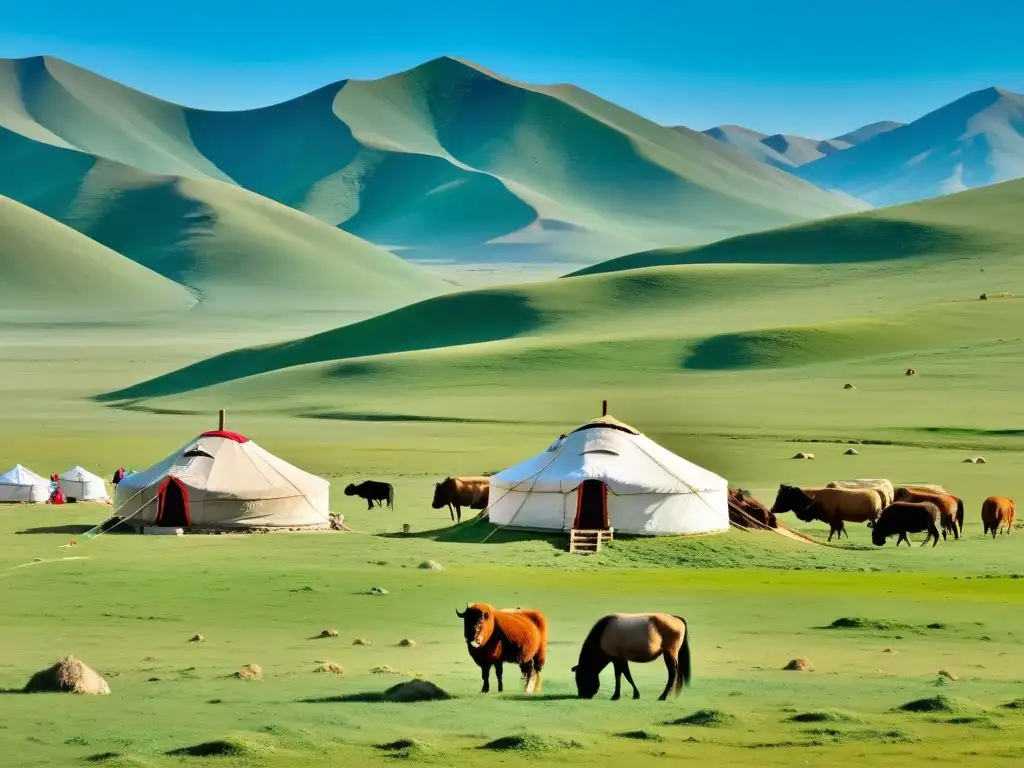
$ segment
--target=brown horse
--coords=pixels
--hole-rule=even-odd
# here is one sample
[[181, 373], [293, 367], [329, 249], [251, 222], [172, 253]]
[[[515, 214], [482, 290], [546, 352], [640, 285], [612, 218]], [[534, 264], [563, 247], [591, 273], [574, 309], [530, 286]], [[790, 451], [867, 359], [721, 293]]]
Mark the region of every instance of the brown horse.
[[944, 541], [947, 537], [947, 533], [952, 531], [954, 538], [959, 539], [962, 528], [964, 516], [963, 502], [957, 497], [947, 493], [940, 493], [913, 487], [901, 487], [896, 490], [894, 501], [911, 502], [930, 502], [936, 505], [940, 511], [940, 516], [942, 534]]
[[611, 700], [619, 700], [621, 691], [621, 676], [625, 677], [633, 689], [633, 699], [639, 699], [640, 695], [629, 670], [628, 662], [646, 663], [663, 656], [668, 672], [668, 680], [659, 700], [666, 700], [671, 690], [677, 696], [684, 685], [689, 685], [691, 676], [691, 664], [688, 625], [681, 617], [665, 614], [620, 614], [607, 615], [597, 621], [583, 643], [577, 665], [573, 667], [579, 698], [592, 699], [600, 688], [600, 673], [610, 663], [614, 665], [616, 687]]
[[1005, 533], [1009, 535], [1015, 520], [1015, 501], [1007, 497], [1000, 497], [990, 496], [983, 502], [981, 516], [984, 528], [984, 535], [990, 532], [994, 539], [999, 531], [1005, 526]]
[[818, 520], [830, 526], [829, 542], [836, 533], [840, 538], [844, 532], [849, 537], [845, 529], [845, 522], [865, 523], [876, 520], [881, 513], [882, 507], [882, 496], [874, 489], [853, 489], [837, 488], [807, 489], [781, 484], [775, 502], [771, 510], [773, 514], [791, 511], [803, 522]]

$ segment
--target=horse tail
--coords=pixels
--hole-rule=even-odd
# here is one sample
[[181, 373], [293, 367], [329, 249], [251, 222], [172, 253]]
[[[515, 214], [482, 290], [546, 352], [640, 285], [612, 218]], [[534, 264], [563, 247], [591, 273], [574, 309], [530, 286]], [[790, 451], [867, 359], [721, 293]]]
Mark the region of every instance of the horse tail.
[[387, 503], [390, 508], [393, 508], [394, 504], [394, 490], [392, 485], [388, 483], [388, 490]]
[[962, 533], [963, 528], [964, 514], [964, 504], [962, 498], [956, 497], [957, 504], [956, 517], [958, 527]]
[[678, 655], [677, 662], [677, 670], [674, 685], [674, 691], [677, 696], [684, 685], [689, 686], [691, 681], [691, 671], [692, 673], [690, 642], [690, 630], [687, 622], [682, 617], [674, 616], [682, 622], [684, 629], [684, 635], [683, 642]]

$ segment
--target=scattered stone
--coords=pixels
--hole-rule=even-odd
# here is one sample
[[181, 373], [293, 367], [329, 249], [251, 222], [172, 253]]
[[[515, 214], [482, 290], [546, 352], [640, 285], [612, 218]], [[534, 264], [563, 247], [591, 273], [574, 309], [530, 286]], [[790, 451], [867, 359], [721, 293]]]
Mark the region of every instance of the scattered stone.
[[399, 643], [399, 647], [413, 648], [416, 644], [414, 640], [410, 638], [403, 638]]
[[783, 669], [787, 671], [805, 671], [812, 672], [816, 670], [812, 662], [806, 658], [797, 658], [790, 661]]
[[432, 560], [428, 560], [420, 563], [418, 567], [423, 570], [438, 571], [443, 571], [444, 569], [442, 565]]
[[323, 638], [331, 638], [336, 637], [339, 635], [338, 631], [331, 629], [324, 629], [319, 633], [318, 637]]
[[979, 298], [979, 300], [987, 300], [987, 298], [988, 298], [986, 293], [982, 293]]
[[315, 672], [320, 673], [326, 673], [338, 675], [344, 675], [344, 669], [341, 665], [334, 663], [326, 662], [321, 664], [316, 668]]
[[387, 665], [382, 665], [370, 669], [370, 673], [375, 675], [392, 674], [398, 674], [400, 673]]
[[246, 664], [234, 674], [234, 678], [245, 680], [255, 680], [262, 679], [262, 670], [260, 666], [256, 664]]
[[374, 586], [369, 589], [367, 594], [374, 595], [387, 595], [388, 591], [387, 590], [377, 586]]
[[414, 680], [395, 685], [385, 691], [382, 698], [386, 701], [405, 703], [422, 701], [441, 700], [446, 700], [454, 698], [432, 682], [425, 680]]
[[372, 646], [372, 642], [368, 639], [362, 638], [357, 638], [353, 640], [353, 645], [358, 646]]
[[161, 679], [158, 677], [152, 677], [147, 679], [147, 682], [159, 682]]
[[848, 383], [844, 385], [844, 390], [853, 390], [857, 388], [853, 385], [854, 384], [849, 383]]
[[406, 523], [402, 525], [401, 533], [406, 534], [410, 533], [411, 529], [411, 528], [410, 524]]
[[813, 453], [797, 452], [793, 457], [793, 459], [810, 460], [814, 460], [815, 457]]
[[987, 463], [985, 459], [980, 456], [978, 456], [974, 458], [974, 463], [977, 464], [985, 464]]
[[848, 455], [853, 456], [859, 455], [859, 453], [856, 449], [852, 448], [850, 448], [844, 452], [844, 455]]
[[201, 634], [197, 634], [189, 639], [189, 642], [194, 643], [201, 643], [205, 641], [205, 637]]
[[111, 691], [105, 679], [81, 661], [69, 655], [57, 662], [52, 666], [33, 675], [23, 689], [24, 693], [49, 692], [66, 692], [80, 694], [108, 695]]
[[916, 370], [912, 368], [908, 368], [906, 371], [905, 375], [908, 376], [916, 376], [917, 374]]
[[974, 458], [970, 457], [968, 457], [964, 459], [962, 463], [969, 463], [974, 464], [975, 462]]

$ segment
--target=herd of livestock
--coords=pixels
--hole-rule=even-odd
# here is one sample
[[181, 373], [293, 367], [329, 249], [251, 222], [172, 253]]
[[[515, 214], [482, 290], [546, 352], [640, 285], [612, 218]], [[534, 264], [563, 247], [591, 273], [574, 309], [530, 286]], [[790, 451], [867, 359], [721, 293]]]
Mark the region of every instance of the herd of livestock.
[[[730, 492], [730, 505], [762, 525], [776, 527], [775, 515], [792, 511], [801, 522], [819, 521], [830, 525], [829, 541], [846, 533], [845, 523], [864, 523], [871, 531], [872, 543], [882, 547], [890, 537], [897, 536], [897, 546], [904, 540], [910, 545], [908, 533], [928, 533], [922, 546], [930, 540], [935, 547], [941, 534], [944, 541], [950, 533], [958, 540], [963, 530], [965, 510], [963, 500], [936, 485], [915, 485], [895, 488], [887, 479], [863, 479], [851, 481], [835, 481], [822, 488], [805, 488], [784, 484], [780, 485], [774, 504], [770, 510], [743, 492]], [[1010, 534], [1015, 521], [1015, 501], [1009, 497], [990, 496], [982, 503], [981, 518], [985, 535]]]

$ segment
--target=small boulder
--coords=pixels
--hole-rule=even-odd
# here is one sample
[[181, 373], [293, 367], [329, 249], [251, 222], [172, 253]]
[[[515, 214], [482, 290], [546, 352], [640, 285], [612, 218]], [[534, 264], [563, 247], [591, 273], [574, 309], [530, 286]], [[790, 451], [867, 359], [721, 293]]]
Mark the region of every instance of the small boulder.
[[398, 684], [386, 690], [382, 696], [385, 701], [404, 703], [437, 700], [447, 700], [453, 697], [430, 681], [424, 680], [414, 680]]
[[814, 460], [815, 457], [813, 453], [799, 452], [793, 456], [793, 459], [808, 460]]
[[353, 640], [353, 645], [358, 646], [372, 646], [371, 640], [364, 638], [357, 638]]
[[848, 383], [844, 385], [844, 390], [852, 390], [856, 389], [855, 385], [851, 384], [852, 383]]
[[977, 464], [985, 464], [987, 463], [984, 457], [978, 456], [974, 458], [974, 463]]
[[908, 376], [916, 376], [917, 374], [916, 370], [912, 368], [908, 368], [906, 371], [905, 375]]
[[975, 463], [975, 459], [972, 457], [968, 457], [964, 459], [962, 463], [971, 463], [971, 464]]
[[189, 642], [194, 643], [201, 643], [205, 641], [205, 637], [201, 634], [197, 634], [189, 639]]
[[315, 673], [325, 673], [339, 675], [344, 675], [344, 668], [340, 665], [335, 663], [325, 662], [316, 667]]
[[367, 594], [380, 596], [389, 594], [386, 589], [376, 586], [373, 586], [368, 590]]
[[382, 665], [370, 669], [370, 673], [375, 675], [392, 674], [398, 674], [400, 673], [387, 665]]
[[318, 637], [323, 638], [331, 638], [336, 637], [339, 635], [338, 631], [331, 629], [324, 629], [319, 633]]
[[844, 455], [849, 455], [854, 456], [859, 454], [857, 450], [853, 448], [848, 448], [844, 453]]
[[816, 670], [812, 662], [806, 658], [797, 658], [790, 661], [783, 669], [787, 671], [803, 671], [812, 672]]
[[444, 570], [443, 566], [439, 563], [435, 561], [431, 560], [427, 560], [420, 563], [418, 567], [420, 569], [440, 572]]
[[414, 640], [410, 638], [404, 638], [397, 644], [401, 647], [411, 648], [416, 646], [416, 644]]
[[26, 693], [49, 692], [64, 692], [82, 694], [107, 695], [111, 693], [109, 686], [105, 679], [81, 661], [70, 655], [56, 662], [53, 666], [34, 674], [22, 690]]

